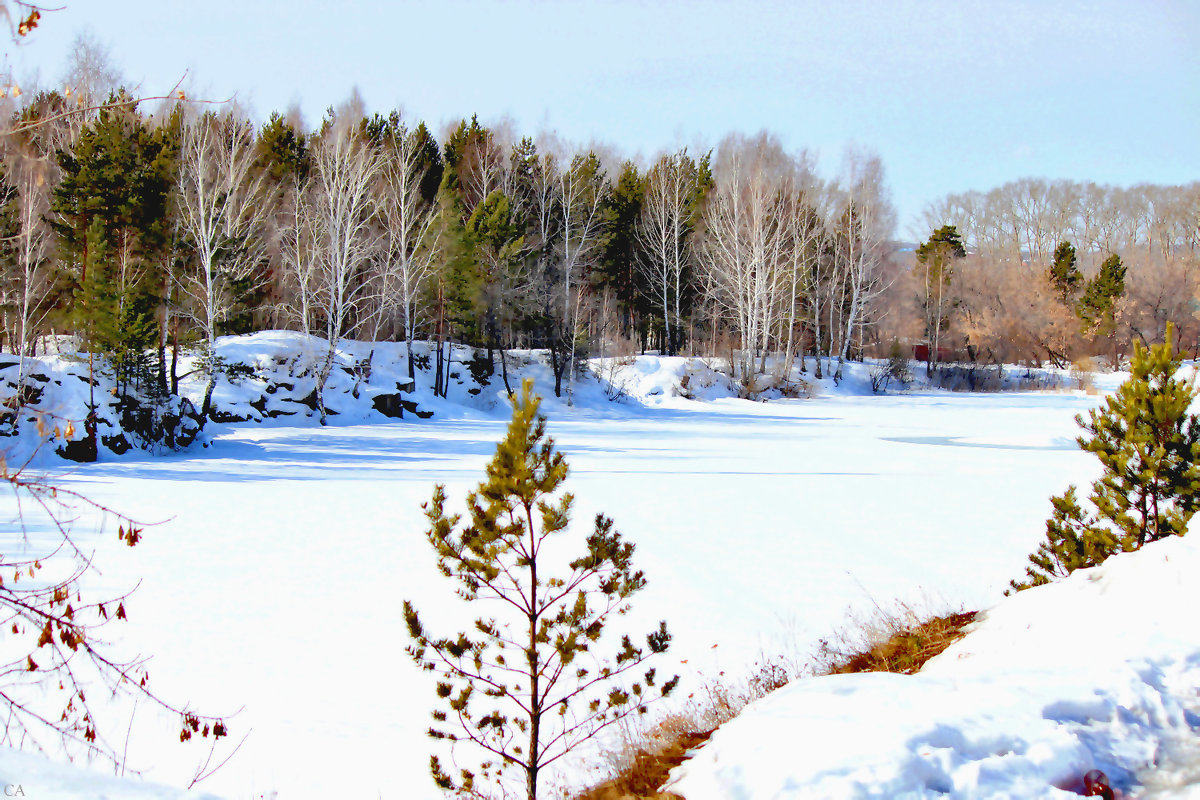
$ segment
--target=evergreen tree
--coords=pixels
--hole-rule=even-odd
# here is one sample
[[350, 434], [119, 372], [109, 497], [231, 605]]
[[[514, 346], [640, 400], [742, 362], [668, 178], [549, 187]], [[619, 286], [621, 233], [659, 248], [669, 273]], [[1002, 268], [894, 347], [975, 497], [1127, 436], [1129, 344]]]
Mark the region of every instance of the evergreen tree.
[[[520, 321], [527, 305], [523, 298], [528, 284], [524, 268], [525, 243], [524, 230], [508, 197], [498, 189], [487, 197], [473, 212], [466, 225], [466, 230], [474, 249], [478, 273], [477, 313], [475, 317], [480, 328], [479, 333], [490, 354], [497, 348], [500, 352], [506, 391], [512, 392], [508, 382], [504, 351], [508, 344], [504, 332]], [[489, 370], [494, 368], [489, 359]]]
[[635, 226], [640, 216], [646, 188], [646, 180], [632, 161], [626, 161], [613, 187], [610, 205], [612, 210], [610, 233], [598, 266], [596, 282], [603, 289], [608, 289], [615, 295], [620, 316], [622, 332], [628, 335], [636, 325], [634, 319], [646, 317], [653, 312], [647, 298], [652, 294], [642, 286], [642, 276], [635, 267], [636, 259], [635, 249], [636, 243]]
[[414, 138], [420, 157], [416, 168], [422, 172], [421, 189], [421, 195], [426, 202], [433, 203], [436, 199], [438, 190], [443, 177], [444, 168], [438, 144], [424, 122], [420, 122], [414, 130], [409, 135]]
[[949, 326], [951, 309], [956, 305], [949, 296], [949, 289], [953, 278], [955, 262], [966, 257], [966, 252], [961, 237], [954, 225], [946, 225], [934, 231], [928, 240], [917, 247], [916, 254], [919, 273], [923, 279], [924, 287], [921, 303], [924, 313], [925, 333], [929, 346], [929, 371], [933, 370], [938, 362], [941, 336]]
[[1078, 306], [1077, 312], [1087, 331], [1095, 335], [1105, 336], [1110, 335], [1116, 330], [1115, 317], [1117, 301], [1125, 296], [1126, 288], [1125, 284], [1126, 268], [1118, 255], [1112, 254], [1102, 263], [1096, 276], [1088, 282]]
[[1050, 280], [1057, 292], [1062, 303], [1069, 306], [1073, 301], [1083, 281], [1082, 275], [1077, 266], [1077, 251], [1070, 242], [1063, 241], [1056, 247], [1049, 273]]
[[256, 145], [259, 168], [264, 171], [270, 184], [274, 186], [281, 186], [290, 179], [302, 182], [306, 178], [311, 165], [309, 150], [304, 136], [299, 132], [277, 112], [273, 112], [266, 123], [261, 127]]
[[[83, 129], [72, 151], [59, 153], [58, 160], [64, 176], [55, 191], [52, 209], [57, 216], [56, 226], [77, 296], [88, 295], [86, 307], [77, 302], [72, 317], [77, 329], [85, 332], [89, 349], [96, 347], [111, 358], [121, 384], [151, 377], [140, 368], [146, 363], [144, 349], [153, 348], [155, 339], [145, 333], [153, 328], [157, 308], [166, 291], [163, 264], [169, 229], [167, 199], [174, 175], [177, 146], [169, 125], [151, 132], [133, 104], [105, 106], [94, 121]], [[122, 93], [113, 98], [114, 103], [126, 99]]]
[[1012, 583], [1015, 589], [1042, 584], [1083, 567], [1095, 566], [1114, 553], [1134, 550], [1149, 542], [1186, 533], [1188, 522], [1200, 504], [1200, 425], [1188, 409], [1199, 392], [1193, 381], [1175, 377], [1182, 362], [1171, 343], [1174, 326], [1167, 326], [1167, 342], [1147, 348], [1135, 343], [1130, 376], [1106, 402], [1104, 408], [1092, 410], [1086, 423], [1081, 416], [1076, 420], [1087, 433], [1077, 439], [1081, 447], [1097, 456], [1105, 472], [1092, 485], [1090, 501], [1096, 512], [1089, 515], [1078, 503], [1074, 485], [1062, 496], [1053, 498], [1054, 514], [1047, 522], [1047, 539], [1031, 557], [1024, 583]]
[[[632, 567], [633, 544], [624, 542], [608, 518], [598, 514], [582, 555], [563, 564], [551, 562], [562, 546], [553, 540], [567, 533], [573, 496], [557, 493], [568, 473], [567, 463], [545, 434], [545, 419], [538, 414], [540, 398], [532, 395], [532, 381], [526, 381], [513, 401], [513, 415], [506, 434], [486, 468], [487, 479], [466, 497], [470, 523], [460, 528], [458, 516], [445, 514], [446, 493], [440, 484], [424, 508], [430, 524], [426, 536], [436, 552], [439, 571], [460, 583], [458, 595], [487, 609], [469, 630], [440, 639], [427, 631], [412, 603], [404, 601], [405, 622], [414, 643], [407, 650], [420, 666], [437, 674], [438, 707], [429, 733], [434, 739], [474, 744], [482, 757], [477, 770], [463, 768], [458, 776], [447, 775], [436, 755], [431, 760], [432, 775], [440, 788], [478, 794], [485, 783], [498, 784], [511, 769], [523, 774], [527, 800], [537, 798], [539, 772], [605, 727], [629, 715], [644, 712], [647, 703], [672, 691], [678, 678], [660, 683], [650, 667], [632, 684], [625, 677], [652, 655], [664, 652], [671, 641], [664, 622], [646, 638], [645, 648], [635, 647], [627, 634], [617, 644], [602, 637], [609, 621], [627, 609], [630, 597], [646, 585], [643, 574]], [[611, 644], [614, 651], [606, 657], [598, 651]]]

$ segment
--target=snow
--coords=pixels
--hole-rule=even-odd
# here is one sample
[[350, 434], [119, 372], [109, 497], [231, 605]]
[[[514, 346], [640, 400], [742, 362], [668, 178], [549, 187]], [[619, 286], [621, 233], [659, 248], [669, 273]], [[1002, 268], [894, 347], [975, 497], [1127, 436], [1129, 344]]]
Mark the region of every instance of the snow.
[[1200, 642], [1195, 635], [1196, 575], [1200, 565], [1200, 542], [1175, 537], [1077, 573], [1060, 583], [1016, 594], [980, 616], [966, 635], [915, 675], [873, 674], [828, 676], [798, 681], [753, 704], [718, 731], [693, 759], [677, 770], [669, 787], [691, 800], [822, 797], [1070, 797], [1079, 795], [1084, 773], [1102, 769], [1116, 788], [1128, 790], [1142, 775], [1169, 782], [1159, 758], [1162, 743], [1194, 741], [1200, 721]]
[[9, 798], [29, 798], [33, 800], [168, 800], [218, 800], [217, 796], [199, 791], [189, 791], [138, 780], [130, 776], [118, 776], [82, 766], [54, 763], [41, 756], [0, 747], [0, 795]]
[[[219, 408], [252, 421], [208, 426], [211, 445], [169, 455], [102, 453], [101, 463], [55, 468], [63, 484], [153, 525], [133, 550], [84, 515], [75, 525], [103, 572], [89, 577], [85, 590], [110, 594], [136, 587], [127, 622], [109, 632], [126, 652], [152, 653], [152, 682], [159, 693], [209, 713], [231, 713], [232, 740], [250, 733], [238, 754], [201, 788], [223, 797], [440, 797], [426, 773], [432, 745], [424, 734], [432, 704], [429, 683], [404, 654], [402, 600], [411, 599], [433, 626], [453, 616], [450, 587], [436, 573], [420, 507], [440, 481], [456, 503], [477, 483], [509, 416], [499, 373], [476, 395], [466, 368], [456, 362], [449, 401], [432, 397], [426, 372], [408, 397], [433, 418], [387, 419], [370, 401], [408, 381], [403, 345], [344, 343], [327, 392], [330, 425], [321, 427], [304, 404], [303, 363], [319, 355], [321, 343], [285, 332], [221, 340], [220, 355], [253, 368], [240, 382], [219, 386]], [[649, 579], [621, 630], [644, 633], [666, 618], [675, 638], [658, 671], [682, 674], [681, 697], [717, 672], [743, 673], [763, 651], [805, 651], [837, 625], [847, 609], [898, 599], [970, 608], [992, 607], [1041, 538], [1050, 495], [1095, 476], [1094, 459], [1075, 448], [1075, 417], [1101, 399], [1078, 391], [977, 394], [920, 391], [871, 396], [866, 366], [850, 364], [843, 382], [806, 380], [807, 399], [745, 400], [704, 360], [639, 356], [600, 363], [598, 379], [576, 380], [573, 401], [546, 397], [549, 431], [570, 462], [576, 535], [602, 510], [637, 548], [634, 561]], [[955, 651], [972, 655], [932, 665], [921, 676], [806, 680], [771, 695], [724, 728], [681, 775], [685, 798], [821, 796], [795, 787], [816, 774], [832, 794], [888, 796], [975, 783], [1017, 796], [1039, 796], [1089, 762], [1128, 782], [1153, 754], [1153, 741], [1177, 741], [1181, 764], [1188, 764], [1186, 696], [1195, 697], [1193, 623], [1125, 636], [1108, 627], [1098, 640], [1113, 651], [1082, 672], [989, 662], [991, 646], [962, 650], [970, 643], [1019, 633], [1019, 622], [989, 634], [1010, 603], [1030, 604], [1033, 591], [1000, 604]], [[203, 752], [171, 741], [174, 724], [140, 709], [128, 743], [133, 765], [159, 784], [185, 786]], [[552, 374], [532, 353], [510, 354], [510, 381], [534, 376], [539, 393], [552, 396]], [[704, 795], [710, 760], [734, 793]], [[1129, 598], [1113, 579], [1087, 582], [1100, 595]], [[810, 751], [830, 759], [806, 772], [798, 754]], [[182, 387], [195, 402], [204, 388], [198, 375]], [[1070, 619], [1106, 616], [1081, 612], [1063, 592]], [[14, 514], [8, 497], [0, 499], [0, 519]], [[371, 355], [370, 377], [352, 366]], [[1102, 390], [1115, 386], [1118, 375], [1097, 378]], [[1027, 685], [1006, 677], [1024, 669]]]

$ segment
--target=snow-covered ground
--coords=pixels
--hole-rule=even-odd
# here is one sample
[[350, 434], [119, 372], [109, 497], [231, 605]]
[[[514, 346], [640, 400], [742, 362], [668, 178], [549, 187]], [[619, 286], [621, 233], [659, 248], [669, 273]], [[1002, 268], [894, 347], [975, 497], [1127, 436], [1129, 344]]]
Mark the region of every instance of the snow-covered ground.
[[[508, 418], [498, 377], [476, 396], [469, 379], [453, 384], [450, 402], [432, 398], [420, 374], [415, 400], [435, 417], [391, 419], [335, 397], [386, 393], [407, 377], [394, 348], [377, 347], [369, 380], [341, 370], [331, 406], [340, 411], [324, 429], [302, 414], [210, 427], [211, 446], [164, 457], [134, 452], [66, 470], [60, 481], [141, 520], [160, 521], [133, 550], [81, 519], [76, 526], [104, 573], [89, 579], [89, 590], [112, 593], [138, 585], [118, 645], [154, 656], [151, 669], [157, 691], [211, 713], [232, 713], [232, 740], [251, 733], [239, 753], [202, 788], [226, 797], [439, 797], [428, 775], [430, 686], [406, 656], [401, 604], [407, 598], [428, 614], [440, 613], [450, 595], [425, 541], [421, 507], [439, 481], [457, 501], [477, 483]], [[579, 381], [573, 405], [547, 398], [550, 433], [568, 457], [578, 535], [597, 511], [605, 512], [637, 547], [635, 561], [650, 581], [624, 626], [638, 633], [666, 618], [675, 640], [659, 671], [682, 673], [681, 697], [708, 675], [743, 672], [763, 651], [804, 650], [836, 626], [848, 608], [900, 599], [974, 609], [993, 605], [1041, 538], [1050, 495], [1095, 476], [1094, 459], [1076, 449], [1074, 416], [1100, 399], [1077, 392], [980, 394], [925, 392], [872, 396], [865, 369], [856, 365], [838, 388], [826, 380], [809, 400], [740, 401], [702, 361], [641, 357], [603, 373], [631, 399], [612, 404], [605, 381]], [[199, 751], [169, 742], [173, 722], [139, 711], [129, 742], [132, 765], [160, 784], [187, 784]], [[220, 391], [226, 408], [280, 408], [261, 375]], [[899, 699], [884, 678], [863, 689], [929, 724], [934, 717], [920, 702]], [[1108, 701], [1084, 703], [1070, 676], [1059, 678], [1072, 720]], [[228, 340], [227, 353], [279, 364], [260, 341]], [[512, 377], [534, 375], [543, 394], [551, 393], [548, 368], [514, 360]], [[788, 763], [813, 735], [796, 729]], [[296, 351], [295, 335], [275, 334], [275, 347]], [[11, 502], [3, 498], [0, 519], [12, 516]], [[796, 686], [767, 699], [811, 691]], [[929, 748], [953, 747], [935, 738]], [[1047, 704], [1042, 691], [1029, 702]]]
[[[694, 758], [677, 770], [669, 789], [691, 800], [894, 797], [1073, 797], [1083, 793], [1083, 775], [1096, 768], [1107, 774], [1114, 788], [1138, 796], [1200, 796], [1195, 770], [1200, 751], [1200, 644], [1196, 622], [1200, 542], [1177, 537], [1110, 560], [1098, 568], [1079, 571], [1058, 584], [1026, 591], [999, 603], [970, 626], [969, 633], [915, 675], [875, 674], [826, 676], [796, 682], [748, 706], [740, 716], [720, 728]], [[1158, 786], [1157, 794], [1142, 788], [1143, 781]]]

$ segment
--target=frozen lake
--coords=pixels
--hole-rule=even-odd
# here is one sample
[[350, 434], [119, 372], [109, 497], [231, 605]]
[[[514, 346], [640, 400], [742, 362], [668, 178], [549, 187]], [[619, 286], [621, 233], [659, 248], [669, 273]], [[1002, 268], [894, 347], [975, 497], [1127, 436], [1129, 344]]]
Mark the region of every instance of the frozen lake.
[[[122, 629], [123, 643], [154, 656], [150, 671], [158, 692], [216, 714], [244, 709], [230, 722], [235, 739], [253, 730], [239, 754], [202, 788], [230, 797], [440, 797], [427, 776], [429, 690], [406, 656], [401, 604], [406, 597], [431, 614], [449, 597], [424, 538], [421, 505], [440, 481], [456, 503], [480, 480], [506, 418], [465, 412], [456, 417], [342, 428], [229, 426], [207, 451], [164, 458], [141, 458], [80, 467], [65, 482], [105, 504], [145, 521], [161, 520], [132, 551], [80, 521], [79, 539], [95, 544], [103, 575], [90, 581], [99, 591], [121, 591], [141, 581]], [[1074, 416], [1100, 399], [1073, 393], [841, 397], [797, 401], [674, 401], [653, 410], [634, 405], [551, 412], [549, 430], [570, 462], [576, 533], [582, 536], [600, 510], [637, 546], [635, 563], [649, 578], [626, 627], [639, 635], [666, 618], [675, 640], [659, 671], [695, 675], [742, 671], [764, 651], [807, 646], [833, 628], [847, 609], [902, 598], [976, 609], [996, 601], [1043, 535], [1050, 495], [1095, 476], [1095, 459], [1077, 450]], [[146, 777], [166, 783], [186, 782], [198, 751], [167, 742], [175, 724], [140, 711], [130, 750], [134, 766], [155, 764]]]

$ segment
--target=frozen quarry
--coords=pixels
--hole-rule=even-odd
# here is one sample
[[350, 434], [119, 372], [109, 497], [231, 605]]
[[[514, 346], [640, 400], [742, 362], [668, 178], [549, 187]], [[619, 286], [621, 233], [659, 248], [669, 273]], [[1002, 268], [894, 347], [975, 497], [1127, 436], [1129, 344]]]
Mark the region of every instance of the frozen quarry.
[[[874, 395], [865, 365], [850, 365], [840, 384], [806, 375], [809, 398], [745, 401], [712, 366], [697, 359], [629, 358], [574, 380], [571, 402], [553, 396], [550, 369], [528, 353], [510, 355], [510, 382], [535, 377], [551, 432], [570, 463], [577, 533], [602, 510], [632, 543], [649, 587], [635, 598], [627, 630], [643, 632], [665, 618], [675, 639], [659, 670], [682, 675], [681, 698], [720, 673], [743, 675], [765, 654], [807, 652], [852, 610], [899, 600], [938, 609], [987, 609], [968, 635], [915, 676], [844, 676], [799, 681], [753, 704], [676, 771], [671, 789], [689, 800], [825, 797], [1077, 797], [1083, 772], [1101, 767], [1126, 797], [1187, 796], [1200, 724], [1200, 634], [1194, 621], [1198, 546], [1186, 538], [1164, 542], [1047, 588], [1001, 597], [1043, 535], [1050, 495], [1096, 476], [1095, 460], [1076, 448], [1074, 416], [1100, 400], [1067, 384], [1057, 391], [975, 394], [913, 389]], [[317, 424], [302, 364], [318, 356], [321, 343], [277, 332], [222, 340], [220, 356], [245, 368], [213, 395], [224, 423], [210, 423], [182, 453], [101, 450], [98, 463], [74, 465], [51, 452], [80, 434], [87, 366], [61, 358], [37, 362], [44, 430], [58, 437], [33, 458], [61, 484], [152, 525], [132, 550], [84, 511], [74, 529], [99, 566], [84, 590], [113, 594], [133, 589], [128, 621], [110, 630], [124, 652], [149, 654], [157, 692], [212, 713], [231, 714], [231, 739], [245, 744], [223, 769], [186, 795], [200, 750], [172, 741], [173, 721], [139, 709], [129, 730], [130, 765], [143, 775], [118, 784], [23, 753], [0, 751], [0, 783], [21, 784], [29, 797], [440, 797], [426, 773], [431, 744], [424, 735], [433, 690], [404, 653], [403, 599], [432, 610], [449, 595], [424, 538], [421, 505], [440, 482], [457, 503], [478, 481], [509, 416], [499, 371], [482, 387], [456, 362], [448, 399], [433, 398], [425, 370], [410, 392], [402, 345], [345, 344], [325, 395], [329, 425]], [[37, 426], [28, 423], [4, 444], [10, 466], [33, 452]], [[577, 786], [597, 776], [576, 761], [562, 769], [562, 781]], [[181, 392], [198, 406], [204, 387], [196, 375], [184, 381]], [[2, 553], [30, 546], [8, 525]], [[1118, 374], [1097, 376], [1100, 391], [1117, 385]], [[3, 497], [2, 519], [16, 517], [12, 496]]]

